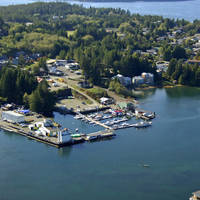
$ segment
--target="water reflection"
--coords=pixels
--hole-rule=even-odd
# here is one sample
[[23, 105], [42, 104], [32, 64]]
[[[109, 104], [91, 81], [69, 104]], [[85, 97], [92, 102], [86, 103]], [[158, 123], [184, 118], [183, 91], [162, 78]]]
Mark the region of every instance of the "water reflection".
[[200, 95], [200, 88], [190, 87], [177, 87], [173, 88], [165, 88], [166, 93], [168, 97], [173, 98], [188, 97], [195, 97]]
[[135, 91], [133, 92], [137, 97], [138, 95], [138, 99], [147, 99], [149, 97], [154, 95], [157, 89], [158, 88], [150, 88], [148, 89], [143, 89], [139, 91]]
[[58, 155], [61, 157], [69, 157], [70, 154], [72, 150], [72, 146], [68, 146], [68, 147], [59, 148], [58, 151]]

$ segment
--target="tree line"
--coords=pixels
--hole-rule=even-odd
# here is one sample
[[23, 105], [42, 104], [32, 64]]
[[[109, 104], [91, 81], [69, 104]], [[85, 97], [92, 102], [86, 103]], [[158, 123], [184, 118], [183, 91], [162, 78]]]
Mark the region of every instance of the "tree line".
[[15, 69], [7, 66], [8, 67], [3, 67], [0, 71], [0, 96], [4, 103], [8, 102], [9, 103], [15, 103], [19, 105], [24, 105], [28, 108], [29, 108], [33, 111], [47, 115], [50, 115], [54, 109], [55, 101], [56, 100], [54, 94], [49, 91], [47, 82], [46, 81], [42, 81], [39, 85], [34, 75], [28, 71], [19, 69], [19, 68]]

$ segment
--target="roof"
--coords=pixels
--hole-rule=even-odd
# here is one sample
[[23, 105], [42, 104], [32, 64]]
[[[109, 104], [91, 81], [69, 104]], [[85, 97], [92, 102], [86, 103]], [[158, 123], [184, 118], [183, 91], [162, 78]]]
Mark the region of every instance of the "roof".
[[49, 59], [51, 60], [47, 60], [47, 64], [52, 64], [56, 62], [56, 60], [54, 59]]
[[13, 115], [19, 117], [23, 117], [23, 115], [15, 112], [13, 111], [3, 111], [2, 113]]
[[134, 76], [133, 79], [142, 80], [144, 80], [144, 78], [140, 76]]
[[100, 97], [100, 101], [106, 101], [110, 99], [106, 97], [102, 97], [101, 99]]
[[20, 110], [19, 112], [26, 114], [30, 112], [29, 110]]
[[188, 62], [195, 63], [200, 63], [200, 60], [188, 60]]

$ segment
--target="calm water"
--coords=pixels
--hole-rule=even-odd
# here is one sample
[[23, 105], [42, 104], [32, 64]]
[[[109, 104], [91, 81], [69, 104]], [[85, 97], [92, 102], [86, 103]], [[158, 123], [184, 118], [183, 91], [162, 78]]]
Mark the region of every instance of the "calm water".
[[[115, 139], [102, 142], [86, 143], [67, 148], [57, 149], [28, 139], [22, 136], [1, 131], [0, 134], [0, 200], [13, 200], [17, 199], [26, 200], [44, 199], [53, 200], [57, 199], [64, 200], [68, 199], [77, 200], [83, 199], [92, 200], [108, 200], [112, 199], [119, 200], [143, 200], [147, 199], [152, 200], [179, 200], [187, 199], [193, 191], [200, 189], [200, 184], [199, 180], [200, 174], [200, 147], [199, 143], [200, 139], [199, 125], [200, 119], [200, 89], [188, 88], [176, 88], [172, 89], [162, 89], [152, 90], [148, 97], [141, 102], [141, 107], [157, 112], [157, 117], [153, 122], [152, 128], [142, 130], [128, 129], [118, 131]], [[70, 116], [63, 117], [57, 114], [56, 119], [66, 126], [74, 129], [78, 127], [82, 130], [89, 132], [97, 130], [99, 128], [86, 125], [80, 121], [76, 121]], [[150, 164], [151, 168], [143, 168], [141, 164]]]
[[[183, 18], [192, 21], [195, 19], [200, 19], [200, 14], [199, 10], [200, 6], [200, 0], [176, 1], [173, 2], [165, 0], [165, 1], [160, 0], [162, 1], [150, 2], [139, 1], [131, 2], [119, 2], [99, 3], [83, 2], [69, 1], [70, 3], [83, 4], [83, 6], [88, 7], [92, 6], [93, 7], [103, 7], [107, 8], [109, 7], [126, 9], [130, 10], [131, 13], [138, 13], [142, 15], [149, 15], [147, 14], [156, 15], [161, 15], [165, 17], [176, 18]], [[36, 2], [33, 0], [0, 0], [0, 5], [22, 4]], [[46, 2], [51, 1], [53, 0], [44, 0]]]

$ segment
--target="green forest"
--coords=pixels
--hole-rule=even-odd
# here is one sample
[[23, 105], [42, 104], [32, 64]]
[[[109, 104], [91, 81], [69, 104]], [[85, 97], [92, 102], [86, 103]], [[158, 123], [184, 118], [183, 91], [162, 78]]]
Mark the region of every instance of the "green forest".
[[[192, 65], [185, 62], [189, 59], [199, 59], [200, 51], [194, 54], [193, 49], [194, 41], [190, 39], [196, 34], [200, 33], [200, 21], [189, 22], [183, 19], [170, 19], [159, 16], [141, 16], [121, 9], [105, 8], [85, 8], [81, 6], [58, 2], [56, 3], [39, 3], [23, 5], [13, 5], [4, 7], [0, 7], [0, 58], [5, 56], [9, 59], [15, 57], [16, 53], [22, 51], [28, 54], [34, 54], [38, 53], [44, 58], [74, 59], [80, 64], [83, 74], [92, 84], [108, 88], [111, 84], [113, 92], [115, 89], [110, 82], [111, 78], [117, 74], [121, 74], [130, 77], [138, 76], [143, 72], [150, 72], [154, 74], [156, 84], [161, 85], [163, 80], [174, 81], [174, 80], [183, 85], [200, 86], [199, 71], [199, 65]], [[45, 82], [37, 85], [34, 78], [40, 68], [46, 67], [41, 63], [30, 67], [31, 63], [26, 63], [22, 56], [18, 65], [18, 69], [13, 69], [9, 64], [0, 71], [0, 93], [1, 97], [20, 104], [26, 101], [26, 105], [36, 110], [37, 103], [31, 100], [42, 95], [49, 90]], [[168, 70], [162, 76], [157, 73], [156, 62], [161, 60], [170, 61]], [[52, 98], [50, 107], [52, 107], [54, 100], [51, 94], [47, 94], [48, 98]], [[147, 50], [156, 50], [156, 54], [147, 53]], [[10, 85], [6, 83], [7, 79], [12, 80]], [[20, 95], [16, 97], [15, 92]], [[27, 94], [29, 99], [27, 104]], [[47, 101], [43, 99], [39, 102]]]

